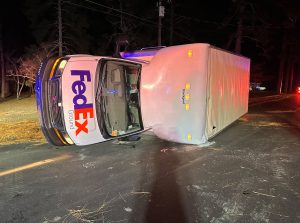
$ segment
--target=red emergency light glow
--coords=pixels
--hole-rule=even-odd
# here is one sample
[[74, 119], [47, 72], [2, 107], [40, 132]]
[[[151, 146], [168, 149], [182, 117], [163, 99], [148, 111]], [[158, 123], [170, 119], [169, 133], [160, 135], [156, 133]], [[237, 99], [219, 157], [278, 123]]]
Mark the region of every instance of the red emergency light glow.
[[300, 87], [297, 87], [297, 93], [300, 94]]

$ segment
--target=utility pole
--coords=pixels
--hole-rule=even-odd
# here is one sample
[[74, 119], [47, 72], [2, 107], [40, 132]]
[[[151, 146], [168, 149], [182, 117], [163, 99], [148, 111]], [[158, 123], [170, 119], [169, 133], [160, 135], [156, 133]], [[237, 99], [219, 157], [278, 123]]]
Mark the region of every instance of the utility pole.
[[63, 49], [62, 34], [62, 20], [61, 5], [61, 0], [58, 0], [58, 44], [59, 52], [59, 56], [60, 58], [63, 54], [63, 50], [62, 47]]
[[159, 16], [158, 17], [158, 46], [161, 46], [161, 37], [162, 23], [162, 19], [164, 16], [164, 6], [162, 6], [162, 4], [161, 0], [159, 0], [158, 5]]

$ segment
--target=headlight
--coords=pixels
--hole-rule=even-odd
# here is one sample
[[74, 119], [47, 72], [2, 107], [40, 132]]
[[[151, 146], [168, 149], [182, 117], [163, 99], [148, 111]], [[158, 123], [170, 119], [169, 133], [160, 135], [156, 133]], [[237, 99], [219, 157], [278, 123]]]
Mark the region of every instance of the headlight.
[[67, 61], [68, 60], [65, 59], [61, 60], [55, 73], [55, 77], [60, 77], [62, 74], [65, 67], [67, 63]]
[[66, 59], [58, 58], [55, 62], [50, 73], [49, 79], [56, 78], [61, 76], [65, 67], [67, 63], [68, 59]]

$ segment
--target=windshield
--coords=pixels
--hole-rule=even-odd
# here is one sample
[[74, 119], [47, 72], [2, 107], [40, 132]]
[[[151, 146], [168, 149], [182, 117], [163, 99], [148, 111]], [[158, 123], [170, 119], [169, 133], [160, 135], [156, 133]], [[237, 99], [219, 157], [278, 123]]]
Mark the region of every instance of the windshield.
[[127, 62], [110, 60], [105, 60], [101, 62], [101, 67], [99, 71], [99, 82], [96, 99], [97, 104], [96, 108], [99, 119], [99, 125], [102, 130], [103, 136], [107, 138], [111, 137], [120, 136], [142, 130], [142, 126], [140, 114], [139, 91], [139, 85], [140, 65]]

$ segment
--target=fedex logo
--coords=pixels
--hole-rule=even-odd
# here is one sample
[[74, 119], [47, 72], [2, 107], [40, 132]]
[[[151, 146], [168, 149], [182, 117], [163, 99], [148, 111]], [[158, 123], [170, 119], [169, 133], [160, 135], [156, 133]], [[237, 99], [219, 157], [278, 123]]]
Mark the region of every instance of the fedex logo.
[[85, 70], [71, 70], [71, 75], [74, 76], [78, 76], [79, 80], [75, 81], [72, 85], [72, 90], [75, 95], [73, 99], [74, 109], [75, 122], [76, 130], [76, 136], [82, 132], [88, 133], [88, 127], [87, 129], [88, 122], [88, 118], [94, 118], [93, 104], [91, 103], [87, 103], [87, 99], [85, 95], [84, 94], [86, 91], [86, 86], [85, 82], [91, 82], [91, 76], [89, 71]]

